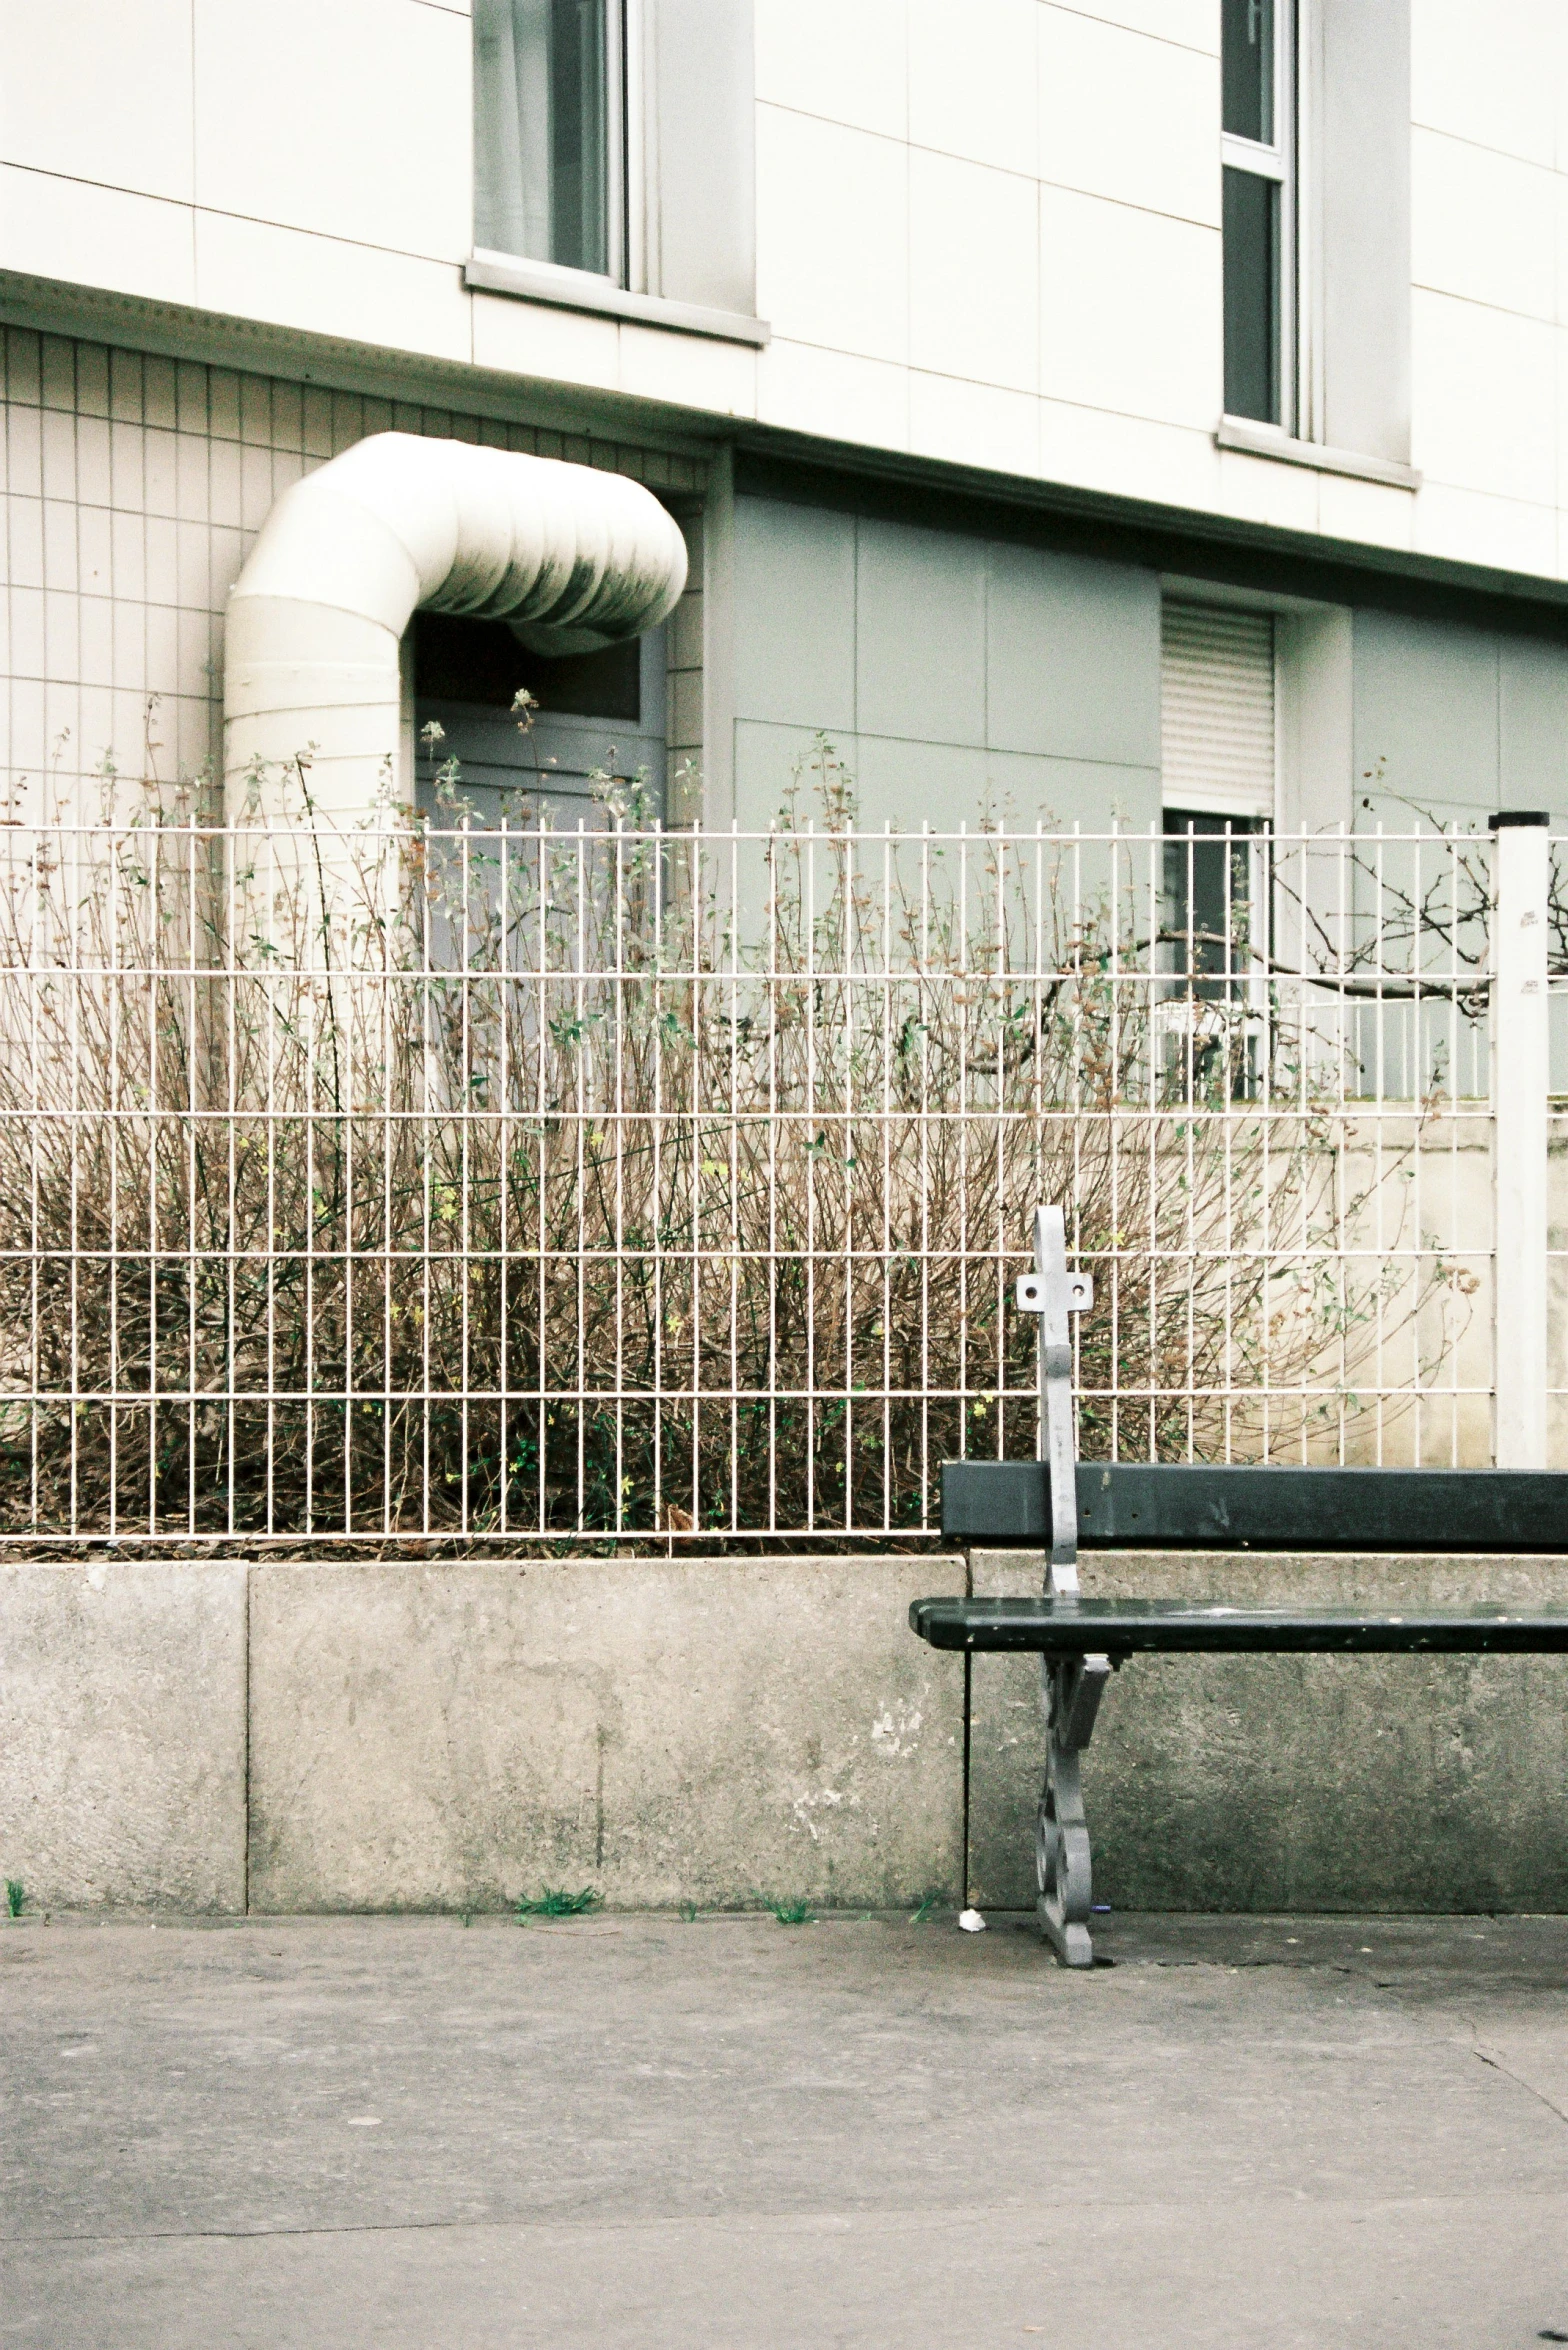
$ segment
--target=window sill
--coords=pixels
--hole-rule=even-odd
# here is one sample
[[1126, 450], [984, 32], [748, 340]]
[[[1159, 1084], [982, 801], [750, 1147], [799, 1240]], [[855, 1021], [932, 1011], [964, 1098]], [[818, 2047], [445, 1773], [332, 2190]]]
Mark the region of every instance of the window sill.
[[1216, 430], [1215, 441], [1219, 448], [1412, 491], [1420, 489], [1423, 475], [1414, 467], [1292, 438], [1277, 427], [1226, 417]]
[[630, 292], [591, 274], [487, 252], [476, 252], [463, 271], [468, 289], [503, 294], [622, 321], [761, 348], [769, 342], [771, 330], [767, 322], [737, 314]]

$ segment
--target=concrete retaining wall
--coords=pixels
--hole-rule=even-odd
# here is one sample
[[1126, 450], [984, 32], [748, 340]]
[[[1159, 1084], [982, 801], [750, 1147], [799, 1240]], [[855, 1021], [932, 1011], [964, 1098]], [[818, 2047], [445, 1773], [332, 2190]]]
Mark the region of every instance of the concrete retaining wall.
[[40, 1900], [87, 1907], [152, 1906], [198, 1912], [239, 1910], [245, 1905], [247, 1569], [233, 1564], [58, 1565], [0, 1564], [0, 1869]]
[[[850, 1905], [894, 1905], [931, 1887], [956, 1888], [962, 1867], [962, 1683], [902, 1628], [909, 1601], [931, 1584], [931, 1560], [900, 1558], [865, 1561], [616, 1562], [258, 1567], [251, 1570], [251, 1905], [268, 1911], [504, 1904], [543, 1885], [598, 1885], [612, 1904], [712, 1904], [789, 1896]], [[944, 1561], [937, 1583], [962, 1572]]]
[[857, 1906], [887, 1906], [960, 1887], [963, 1831], [963, 1677], [906, 1631], [911, 1598], [962, 1581], [959, 1563], [906, 1557], [856, 1561], [533, 1562], [369, 1565], [11, 1565], [0, 1582], [0, 1867], [41, 1904], [166, 1906], [220, 1912], [494, 1906], [552, 1885], [597, 1884], [612, 1904], [747, 1903], [786, 1897]]
[[[0, 1569], [0, 1868], [41, 1904], [239, 1911], [491, 1907], [552, 1885], [597, 1885], [612, 1904], [742, 1904], [788, 1896], [852, 1906], [896, 1905], [961, 1888], [965, 1835], [965, 1661], [926, 1650], [906, 1629], [911, 1597], [964, 1585], [961, 1561], [902, 1559], [404, 1564], [12, 1564]], [[1191, 1659], [1137, 1660], [1113, 1682], [1084, 1771], [1101, 1895], [1122, 1908], [1568, 1909], [1568, 1663], [1556, 1659]], [[1176, 1556], [1091, 1559], [1090, 1588], [1258, 1599], [1568, 1598], [1568, 1561]], [[968, 1887], [983, 1907], [1031, 1901], [1032, 1818], [1041, 1765], [1036, 1671], [1027, 1660], [976, 1658], [970, 1673]], [[1038, 1589], [1039, 1559], [978, 1553], [971, 1566], [977, 1591]]]
[[[1111, 1682], [1083, 1768], [1098, 1898], [1131, 1909], [1508, 1911], [1568, 1909], [1568, 1658], [1202, 1656], [1134, 1659]], [[1080, 1561], [1084, 1589], [1099, 1596], [1187, 1596], [1246, 1604], [1460, 1604], [1472, 1600], [1568, 1603], [1568, 1559], [1104, 1553]], [[1033, 1904], [1033, 1821], [1042, 1773], [1038, 1664], [1034, 1659], [977, 1657], [972, 1668], [970, 1888], [981, 1905]], [[1044, 1560], [1017, 1553], [976, 1553], [971, 1563], [976, 1593], [1038, 1592]]]

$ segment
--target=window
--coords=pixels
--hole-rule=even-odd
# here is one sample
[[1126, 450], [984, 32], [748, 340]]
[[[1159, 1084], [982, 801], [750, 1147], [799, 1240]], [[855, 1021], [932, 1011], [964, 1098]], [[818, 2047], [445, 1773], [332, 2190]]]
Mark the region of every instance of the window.
[[1224, 401], [1226, 414], [1294, 429], [1295, 214], [1294, 191], [1295, 138], [1293, 8], [1290, 0], [1222, 0], [1222, 105], [1224, 333]]
[[623, 16], [620, 0], [475, 0], [476, 243], [494, 252], [551, 263], [621, 281], [624, 275], [625, 214]]
[[[438, 773], [450, 759], [458, 762], [460, 799], [480, 826], [538, 815], [546, 805], [559, 824], [601, 826], [608, 819], [595, 777], [647, 778], [646, 815], [663, 815], [666, 760], [666, 630], [660, 626], [641, 637], [580, 655], [544, 657], [524, 647], [507, 623], [421, 611], [412, 624], [418, 802], [442, 826]], [[525, 685], [535, 701], [530, 722], [521, 728], [514, 712], [515, 696]]]
[[1253, 973], [1247, 949], [1254, 884], [1254, 856], [1263, 828], [1259, 819], [1237, 819], [1168, 807], [1164, 813], [1164, 885], [1165, 969], [1189, 981], [1191, 995], [1202, 1001], [1238, 997]]
[[1160, 967], [1174, 983], [1159, 1020], [1171, 1043], [1170, 1073], [1187, 1089], [1224, 1082], [1232, 1098], [1247, 1098], [1254, 1087], [1256, 1042], [1251, 1025], [1259, 981], [1257, 925], [1265, 899], [1263, 859], [1275, 802], [1276, 722], [1274, 618], [1269, 612], [1167, 601], [1162, 608], [1162, 785], [1165, 835]]

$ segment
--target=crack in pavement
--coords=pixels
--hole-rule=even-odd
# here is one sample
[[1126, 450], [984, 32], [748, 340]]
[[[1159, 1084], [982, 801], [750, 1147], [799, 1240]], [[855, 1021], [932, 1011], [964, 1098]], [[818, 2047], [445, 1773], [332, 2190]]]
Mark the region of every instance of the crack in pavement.
[[1516, 2072], [1493, 2050], [1488, 2049], [1477, 2037], [1473, 2041], [1471, 2051], [1483, 2064], [1498, 2071], [1539, 2101], [1559, 2120], [1568, 2126], [1568, 2112], [1532, 2082]]

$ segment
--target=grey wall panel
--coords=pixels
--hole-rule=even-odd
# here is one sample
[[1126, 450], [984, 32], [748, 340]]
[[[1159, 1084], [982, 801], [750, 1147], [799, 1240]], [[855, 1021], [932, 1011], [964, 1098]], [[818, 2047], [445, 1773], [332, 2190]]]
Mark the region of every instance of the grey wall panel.
[[1410, 0], [1318, 0], [1318, 87], [1315, 189], [1321, 237], [1319, 300], [1323, 348], [1323, 439], [1329, 444], [1397, 462], [1410, 458]]
[[919, 830], [924, 823], [941, 832], [957, 832], [962, 825], [977, 826], [986, 798], [986, 756], [980, 748], [863, 734], [859, 739], [857, 784], [861, 824], [875, 830], [887, 823], [900, 830]]
[[1402, 795], [1422, 807], [1432, 804], [1493, 808], [1498, 804], [1498, 647], [1493, 636], [1446, 623], [1359, 611], [1354, 631], [1354, 695], [1355, 795], [1358, 820], [1366, 820], [1363, 798]]
[[995, 545], [990, 548], [987, 645], [988, 743], [993, 749], [1158, 767], [1160, 752], [1160, 590], [1154, 573], [1021, 547]]
[[1568, 647], [1532, 640], [1502, 639], [1499, 646], [1500, 804], [1505, 807], [1540, 808], [1559, 814], [1568, 813]]
[[1152, 573], [769, 499], [740, 497], [734, 502], [733, 559], [735, 814], [743, 826], [765, 824], [780, 806], [793, 763], [820, 729], [830, 736], [857, 782], [864, 821], [943, 827], [977, 822], [988, 805], [1029, 825], [1051, 817], [1097, 830], [1113, 821], [1140, 828], [1159, 808], [1159, 586]]
[[1114, 822], [1122, 830], [1141, 831], [1158, 822], [1162, 800], [1159, 765], [1116, 764], [1003, 753], [993, 750], [986, 757], [986, 780], [996, 815], [1025, 826], [1043, 824], [1069, 830], [1077, 823], [1086, 831], [1108, 830]]
[[644, 16], [651, 94], [649, 121], [651, 200], [648, 238], [650, 290], [675, 299], [751, 315], [755, 308], [755, 203], [753, 10], [737, 0], [647, 0]]
[[734, 507], [734, 592], [736, 600], [736, 717], [843, 731], [855, 725], [855, 518], [829, 511], [742, 497]]
[[1280, 768], [1277, 808], [1280, 829], [1285, 832], [1312, 832], [1351, 823], [1354, 800], [1354, 614], [1344, 608], [1276, 614]]
[[863, 733], [982, 748], [985, 741], [986, 668], [985, 627], [987, 549], [983, 541], [864, 519], [858, 525], [856, 718]]
[[[735, 821], [745, 831], [764, 830], [786, 805], [791, 789], [799, 782], [797, 805], [803, 817], [821, 813], [821, 801], [812, 766], [817, 737], [814, 729], [742, 720], [734, 727]], [[852, 776], [858, 773], [859, 745], [852, 733], [833, 737], [834, 748]]]

